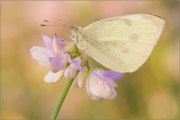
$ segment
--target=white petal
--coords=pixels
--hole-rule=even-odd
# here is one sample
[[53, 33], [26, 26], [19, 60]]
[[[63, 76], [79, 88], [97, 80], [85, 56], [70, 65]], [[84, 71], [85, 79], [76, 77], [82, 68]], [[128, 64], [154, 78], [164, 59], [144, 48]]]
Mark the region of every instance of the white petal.
[[83, 81], [85, 80], [85, 72], [80, 72], [78, 76], [78, 84], [81, 89], [83, 85]]
[[113, 99], [117, 97], [117, 93], [113, 86], [109, 86], [111, 87], [111, 95], [105, 98], [106, 99]]
[[85, 79], [85, 73], [84, 72], [80, 72], [76, 77], [74, 81], [73, 82], [71, 87], [76, 88], [82, 88], [84, 79]]
[[93, 95], [89, 97], [91, 98], [91, 99], [96, 101], [100, 101], [104, 99], [105, 98], [101, 98]]
[[72, 84], [71, 87], [75, 88], [79, 88], [79, 86], [77, 82], [78, 80], [78, 75], [77, 75]]
[[48, 62], [39, 62], [40, 65], [44, 67], [47, 67]]
[[45, 75], [44, 80], [46, 83], [52, 83], [56, 82], [62, 77], [64, 70], [62, 70], [56, 73], [54, 73], [50, 71]]
[[32, 58], [40, 62], [48, 62], [49, 58], [49, 57], [53, 57], [55, 55], [46, 48], [37, 46], [33, 46], [30, 51]]
[[89, 86], [88, 81], [87, 79], [86, 85], [86, 89], [87, 93], [90, 97], [92, 99], [98, 101], [103, 100], [103, 98], [98, 97], [94, 95], [89, 91]]
[[103, 81], [98, 78], [95, 74], [91, 74], [89, 78], [89, 90], [92, 94], [101, 98], [105, 98], [109, 96], [111, 94], [111, 90], [110, 85]]

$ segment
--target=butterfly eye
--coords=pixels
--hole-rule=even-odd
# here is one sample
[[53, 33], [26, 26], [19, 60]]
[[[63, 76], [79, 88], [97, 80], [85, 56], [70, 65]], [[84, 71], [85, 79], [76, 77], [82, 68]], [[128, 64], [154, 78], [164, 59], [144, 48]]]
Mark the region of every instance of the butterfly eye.
[[70, 27], [71, 31], [72, 31], [76, 33], [79, 31], [77, 27], [76, 26], [72, 26]]

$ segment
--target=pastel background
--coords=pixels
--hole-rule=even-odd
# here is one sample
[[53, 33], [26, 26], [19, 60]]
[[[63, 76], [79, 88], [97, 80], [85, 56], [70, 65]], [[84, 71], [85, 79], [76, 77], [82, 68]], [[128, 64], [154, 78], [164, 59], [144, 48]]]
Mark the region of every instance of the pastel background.
[[[157, 45], [146, 63], [136, 72], [129, 74], [125, 74], [123, 79], [117, 82], [119, 88], [116, 88], [118, 95], [116, 99], [112, 100], [106, 100], [99, 102], [91, 100], [89, 96], [87, 95], [85, 87], [78, 89], [71, 88], [59, 114], [58, 118], [65, 119], [180, 119], [180, 112], [179, 103], [180, 99], [179, 80], [179, 11], [179, 2], [177, 1], [122, 1], [99, 1], [97, 2], [89, 1], [23, 1], [1, 1], [1, 119], [49, 119], [67, 82], [67, 79], [62, 79], [54, 84], [48, 84], [44, 82], [43, 77], [48, 71], [47, 69], [39, 65], [38, 62], [31, 58], [29, 51], [32, 46], [44, 46], [41, 35], [41, 31], [52, 38], [56, 32], [61, 38], [67, 37], [70, 33], [69, 28], [61, 26], [41, 27], [40, 26], [44, 19], [76, 25], [84, 27], [89, 24], [95, 21], [106, 18], [116, 16], [139, 13], [151, 13], [160, 16], [165, 19], [166, 23], [164, 30]], [[100, 66], [99, 64], [91, 59], [91, 64]]]

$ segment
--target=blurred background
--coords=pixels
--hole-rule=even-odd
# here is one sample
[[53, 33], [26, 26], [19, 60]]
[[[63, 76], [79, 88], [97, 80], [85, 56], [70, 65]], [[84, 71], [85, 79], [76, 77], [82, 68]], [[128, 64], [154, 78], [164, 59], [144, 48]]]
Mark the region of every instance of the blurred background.
[[[116, 88], [118, 95], [116, 99], [112, 100], [104, 100], [99, 102], [91, 100], [89, 96], [87, 95], [85, 86], [81, 89], [77, 89], [71, 88], [59, 114], [58, 118], [65, 119], [176, 119], [180, 118], [180, 113], [179, 103], [180, 99], [179, 80], [179, 11], [179, 1], [169, 1], [165, 2], [157, 1], [102, 1], [95, 2], [91, 1], [73, 1], [75, 2], [67, 1], [14, 1], [1, 1], [1, 119], [50, 119], [55, 107], [64, 88], [67, 82], [67, 79], [62, 79], [54, 84], [46, 84], [43, 79], [48, 70], [38, 64], [38, 62], [31, 58], [30, 49], [33, 46], [44, 46], [41, 35], [41, 31], [52, 38], [56, 32], [61, 38], [67, 37], [70, 33], [69, 28], [60, 26], [40, 27], [45, 19], [84, 27], [93, 22], [105, 18], [130, 14], [143, 13], [149, 13], [157, 15], [165, 19], [166, 23], [164, 30], [157, 45], [146, 63], [136, 72], [125, 74], [123, 79], [117, 82], [119, 88]], [[100, 66], [99, 64], [91, 59], [91, 64]]]

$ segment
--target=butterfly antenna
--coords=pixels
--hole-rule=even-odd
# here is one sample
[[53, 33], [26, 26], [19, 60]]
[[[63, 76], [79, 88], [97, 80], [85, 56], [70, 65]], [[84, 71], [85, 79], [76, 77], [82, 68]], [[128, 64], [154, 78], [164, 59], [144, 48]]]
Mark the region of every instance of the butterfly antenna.
[[40, 24], [42, 27], [47, 26], [61, 26], [63, 25], [51, 24]]
[[[64, 23], [57, 22], [45, 20], [43, 21], [46, 22], [55, 23], [56, 25], [69, 26], [71, 27], [73, 25], [71, 25]], [[41, 27], [43, 25], [42, 23]]]

